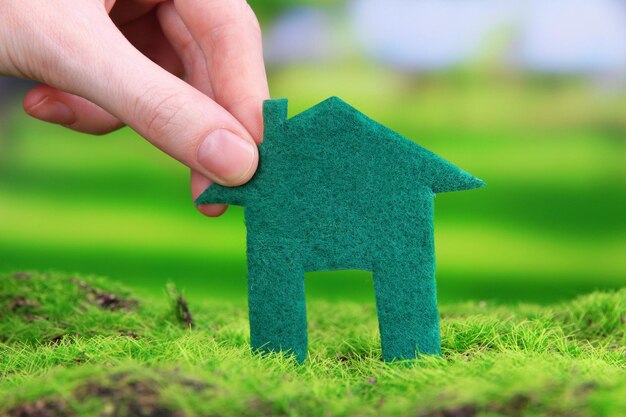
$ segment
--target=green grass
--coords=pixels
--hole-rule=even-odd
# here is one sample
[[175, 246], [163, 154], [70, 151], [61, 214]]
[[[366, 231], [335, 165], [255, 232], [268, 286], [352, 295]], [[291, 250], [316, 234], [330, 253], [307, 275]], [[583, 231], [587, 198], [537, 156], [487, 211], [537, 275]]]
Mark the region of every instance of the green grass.
[[209, 300], [188, 302], [194, 326], [182, 324], [177, 290], [162, 291], [162, 296], [141, 297], [110, 281], [92, 277], [73, 277], [52, 273], [23, 273], [0, 276], [0, 416], [29, 415], [66, 416], [273, 416], [378, 416], [621, 416], [626, 408], [626, 288], [617, 291], [592, 293], [565, 303], [543, 306], [526, 304], [504, 306], [486, 302], [446, 304], [441, 308], [443, 356], [393, 363], [382, 363], [373, 303], [310, 301], [308, 305], [310, 356], [303, 366], [284, 355], [257, 356], [249, 353], [246, 303]]

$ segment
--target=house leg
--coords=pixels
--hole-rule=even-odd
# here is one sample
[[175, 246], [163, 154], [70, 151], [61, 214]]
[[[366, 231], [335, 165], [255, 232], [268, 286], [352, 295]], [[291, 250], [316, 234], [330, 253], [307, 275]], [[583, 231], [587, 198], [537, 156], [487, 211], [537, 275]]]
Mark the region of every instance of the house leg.
[[386, 261], [375, 265], [373, 274], [377, 308], [383, 355], [383, 360], [388, 361], [399, 359], [411, 359], [420, 354], [441, 354], [440, 338], [439, 317], [437, 306], [434, 274], [429, 272], [432, 268], [408, 263]]
[[304, 272], [302, 266], [297, 263], [293, 257], [289, 257], [280, 251], [266, 248], [262, 253], [255, 251], [248, 251], [248, 275], [250, 334], [252, 350], [264, 353], [270, 352], [285, 351], [293, 353], [299, 362], [305, 361], [307, 349], [307, 331], [304, 280]]

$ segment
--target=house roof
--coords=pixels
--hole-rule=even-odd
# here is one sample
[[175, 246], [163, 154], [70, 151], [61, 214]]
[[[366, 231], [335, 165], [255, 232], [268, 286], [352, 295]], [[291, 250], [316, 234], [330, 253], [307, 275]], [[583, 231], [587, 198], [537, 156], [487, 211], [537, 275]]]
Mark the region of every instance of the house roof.
[[299, 193], [303, 189], [324, 187], [336, 190], [334, 197], [341, 198], [339, 194], [355, 190], [362, 195], [366, 195], [369, 189], [374, 188], [392, 193], [394, 189], [401, 188], [408, 192], [426, 187], [434, 193], [464, 190], [481, 187], [484, 183], [451, 163], [368, 117], [337, 97], [331, 97], [291, 118], [287, 117], [287, 99], [266, 100], [264, 104], [264, 142], [259, 146], [260, 160], [258, 172], [249, 183], [238, 187], [223, 187], [213, 183], [197, 200], [196, 204], [223, 203], [245, 205], [272, 183], [285, 183]]

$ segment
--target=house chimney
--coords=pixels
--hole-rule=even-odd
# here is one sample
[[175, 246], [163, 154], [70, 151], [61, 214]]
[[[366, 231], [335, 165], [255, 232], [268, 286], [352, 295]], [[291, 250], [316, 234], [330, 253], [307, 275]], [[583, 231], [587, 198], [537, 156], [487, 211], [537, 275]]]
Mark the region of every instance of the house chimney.
[[275, 125], [279, 124], [283, 122], [287, 119], [288, 101], [286, 98], [277, 99], [265, 100], [263, 104], [263, 109], [264, 123], [266, 127], [271, 125]]

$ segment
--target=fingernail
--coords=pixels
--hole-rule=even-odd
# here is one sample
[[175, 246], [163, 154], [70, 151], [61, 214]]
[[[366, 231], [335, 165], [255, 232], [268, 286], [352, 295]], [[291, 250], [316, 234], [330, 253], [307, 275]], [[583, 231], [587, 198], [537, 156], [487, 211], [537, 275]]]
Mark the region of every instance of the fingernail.
[[29, 109], [28, 108], [28, 113], [32, 116], [38, 119], [63, 125], [70, 125], [76, 122], [75, 112], [63, 103], [50, 98], [48, 95], [40, 101]]
[[208, 135], [198, 149], [198, 161], [204, 168], [224, 183], [237, 183], [247, 176], [252, 168], [256, 158], [256, 145], [245, 140], [225, 129], [218, 129]]

